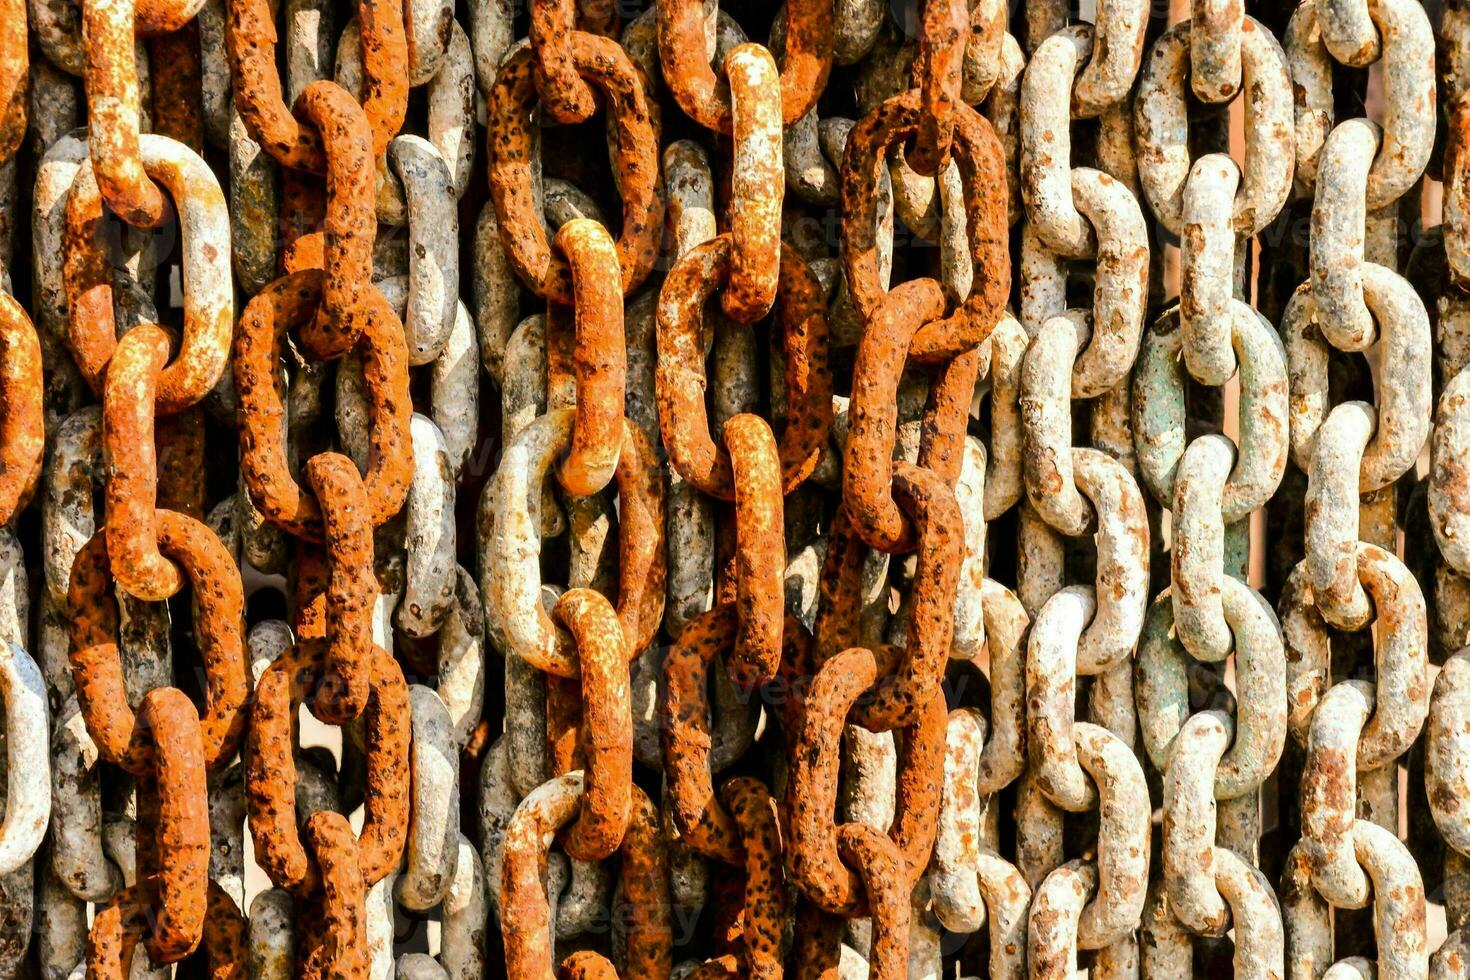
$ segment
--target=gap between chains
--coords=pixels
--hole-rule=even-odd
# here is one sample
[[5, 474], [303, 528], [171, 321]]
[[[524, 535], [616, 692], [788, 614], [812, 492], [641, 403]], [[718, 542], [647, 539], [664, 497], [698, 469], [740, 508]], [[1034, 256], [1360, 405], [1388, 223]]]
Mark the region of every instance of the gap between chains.
[[1095, 0], [1081, 18], [1062, 0], [796, 0], [747, 8], [706, 0], [111, 0], [0, 0], [0, 784], [0, 976], [118, 980], [204, 971], [214, 980], [1067, 978], [1470, 978], [1470, 46], [1470, 0]]

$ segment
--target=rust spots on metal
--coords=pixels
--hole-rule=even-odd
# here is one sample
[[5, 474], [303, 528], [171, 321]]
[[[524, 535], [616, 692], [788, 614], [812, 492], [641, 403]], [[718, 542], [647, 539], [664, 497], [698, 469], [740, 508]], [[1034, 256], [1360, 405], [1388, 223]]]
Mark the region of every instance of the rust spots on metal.
[[[693, 249], [670, 272], [660, 292], [658, 314], [656, 392], [662, 441], [678, 474], [702, 492], [723, 500], [734, 500], [735, 488], [729, 455], [715, 443], [703, 394], [708, 383], [704, 347], [706, 302], [730, 275], [731, 236], [722, 234]], [[785, 428], [779, 442], [781, 493], [787, 496], [803, 484], [816, 468], [832, 419], [831, 376], [828, 364], [828, 327], [822, 289], [806, 260], [790, 245], [782, 245], [776, 316], [784, 355], [787, 408]]]
[[40, 474], [45, 441], [44, 422], [42, 350], [36, 329], [22, 307], [10, 296], [0, 293], [0, 523], [8, 524], [26, 504]]
[[598, 592], [586, 588], [568, 590], [558, 601], [554, 613], [573, 635], [580, 661], [581, 719], [584, 760], [584, 786], [577, 820], [564, 830], [561, 839], [566, 853], [577, 860], [598, 861], [610, 856], [623, 841], [630, 818], [633, 727], [627, 651], [622, 627], [610, 602]]
[[[699, 0], [669, 0], [657, 4], [658, 50], [663, 76], [681, 109], [702, 126], [727, 135], [733, 126], [729, 86], [716, 76], [706, 55], [705, 17]], [[835, 4], [830, 0], [795, 0], [786, 6], [785, 51], [780, 79], [782, 124], [789, 127], [811, 110], [826, 84], [832, 63]]]
[[[330, 166], [326, 135], [318, 129], [321, 120], [313, 119], [300, 98], [294, 110], [286, 106], [276, 65], [276, 28], [270, 0], [228, 0], [226, 38], [236, 107], [252, 138], [281, 165], [325, 175]], [[408, 49], [404, 20], [404, 5], [380, 0], [361, 0], [357, 5], [364, 79], [361, 105], [371, 128], [371, 160], [377, 160], [403, 125], [408, 95]], [[338, 85], [327, 82], [350, 101], [356, 101]], [[367, 167], [367, 178], [370, 182], [375, 168]]]
[[[921, 362], [945, 361], [984, 342], [998, 322], [1011, 286], [1004, 151], [989, 121], [962, 103], [955, 103], [952, 153], [960, 171], [973, 273], [971, 293], [954, 313], [926, 325], [913, 336], [909, 356]], [[878, 254], [878, 185], [886, 165], [887, 148], [917, 132], [922, 113], [919, 91], [914, 90], [892, 97], [856, 124], [850, 134], [841, 170], [842, 202], [842, 257], [852, 301], [864, 323], [876, 318], [884, 294]]]
[[[246, 725], [246, 705], [249, 689], [242, 639], [243, 594], [234, 560], [215, 535], [203, 524], [171, 511], [158, 511], [158, 545], [161, 553], [179, 563], [193, 590], [196, 612], [195, 635], [205, 678], [205, 711], [200, 721], [206, 765], [213, 769], [229, 759], [238, 748]], [[68, 597], [68, 610], [71, 621], [71, 664], [76, 691], [89, 731], [104, 759], [140, 776], [154, 769], [154, 747], [128, 704], [121, 659], [118, 650], [119, 615], [104, 532], [99, 532], [81, 549], [74, 564]]]
[[572, 444], [556, 473], [567, 492], [584, 497], [601, 491], [612, 479], [621, 454], [627, 363], [618, 257], [610, 236], [600, 222], [580, 218], [569, 221], [558, 231], [553, 244], [566, 257], [571, 269], [575, 300], [573, 308], [575, 331], [569, 362], [575, 379], [577, 415], [572, 434]]
[[[570, 266], [551, 252], [534, 188], [534, 133], [529, 124], [537, 100], [530, 49], [520, 49], [500, 66], [489, 98], [488, 139], [490, 187], [502, 243], [512, 267], [529, 288], [548, 301], [571, 305], [575, 297]], [[658, 141], [641, 76], [622, 48], [609, 39], [576, 31], [571, 38], [571, 54], [578, 73], [602, 93], [617, 133], [616, 168], [623, 201], [622, 228], [617, 244], [623, 294], [629, 294], [646, 279], [658, 254], [664, 204], [659, 169]]]
[[[317, 311], [322, 300], [324, 276], [320, 270], [303, 270], [278, 279], [251, 300], [241, 317], [234, 355], [235, 383], [240, 406], [243, 478], [255, 505], [267, 519], [294, 536], [318, 542], [324, 539], [322, 510], [315, 496], [304, 492], [291, 473], [284, 442], [285, 412], [281, 363], [288, 332], [305, 324]], [[369, 465], [363, 480], [371, 526], [380, 526], [402, 509], [412, 477], [412, 449], [408, 426], [411, 407], [408, 389], [407, 351], [401, 324], [376, 287], [365, 287], [367, 319], [356, 347], [361, 356], [372, 422], [369, 429]]]
[[[293, 754], [294, 718], [301, 705], [316, 706], [328, 658], [322, 640], [298, 640], [296, 646], [271, 664], [257, 686], [244, 753], [247, 812], [257, 860], [276, 886], [307, 898], [319, 889], [324, 871], [310, 858], [298, 831], [295, 806], [297, 769]], [[364, 713], [366, 784], [364, 824], [357, 838], [357, 864], [363, 889], [368, 888], [396, 869], [403, 855], [409, 823], [409, 747], [410, 727], [407, 686], [399, 666], [379, 647], [374, 646], [367, 662], [370, 692]]]

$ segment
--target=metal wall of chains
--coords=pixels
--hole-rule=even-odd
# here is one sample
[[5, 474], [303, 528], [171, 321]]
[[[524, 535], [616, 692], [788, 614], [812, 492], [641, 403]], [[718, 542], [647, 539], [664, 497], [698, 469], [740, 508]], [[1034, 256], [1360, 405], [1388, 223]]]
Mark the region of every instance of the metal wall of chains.
[[760, 978], [1470, 978], [1470, 0], [897, 0], [0, 0], [0, 978], [119, 980]]

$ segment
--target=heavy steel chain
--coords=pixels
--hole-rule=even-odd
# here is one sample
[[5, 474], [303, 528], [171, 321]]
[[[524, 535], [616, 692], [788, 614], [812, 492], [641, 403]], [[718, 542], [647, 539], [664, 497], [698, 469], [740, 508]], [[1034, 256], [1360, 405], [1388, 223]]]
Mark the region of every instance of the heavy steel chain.
[[709, 0], [0, 0], [0, 978], [283, 978], [793, 978], [1470, 977], [1470, 3], [1465, 0], [1024, 0], [789, 0], [746, 7]]

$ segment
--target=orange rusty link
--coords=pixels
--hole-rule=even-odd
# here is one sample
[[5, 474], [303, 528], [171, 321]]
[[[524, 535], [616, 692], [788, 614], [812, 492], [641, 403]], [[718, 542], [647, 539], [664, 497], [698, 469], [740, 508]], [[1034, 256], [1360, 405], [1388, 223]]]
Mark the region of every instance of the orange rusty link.
[[[502, 847], [500, 920], [505, 946], [506, 975], [513, 978], [551, 976], [553, 926], [544, 885], [547, 853], [556, 825], [568, 819], [574, 781], [560, 785], [546, 784], [540, 790], [557, 794], [543, 801], [519, 834], [508, 834]], [[624, 882], [623, 897], [633, 917], [627, 931], [626, 971], [629, 977], [667, 979], [672, 966], [673, 938], [666, 848], [657, 809], [637, 785], [631, 787], [630, 822], [621, 850]], [[596, 960], [585, 957], [572, 958], [563, 967], [594, 972], [570, 974], [576, 976], [607, 976], [605, 962], [599, 955]]]
[[139, 776], [137, 815], [138, 885], [120, 891], [98, 915], [88, 938], [88, 977], [124, 978], [138, 939], [144, 938], [150, 960], [157, 966], [176, 962], [191, 954], [203, 937], [211, 946], [216, 937], [205, 929], [210, 883], [206, 877], [210, 844], [204, 754], [198, 715], [186, 696], [175, 688], [158, 688], [146, 694], [139, 709], [139, 727], [152, 744], [157, 771]]
[[919, 459], [924, 467], [933, 471], [946, 484], [953, 487], [958, 480], [961, 470], [970, 408], [986, 355], [978, 348], [958, 355], [940, 370], [931, 385], [922, 421], [920, 441]]
[[619, 593], [616, 607], [630, 657], [638, 656], [653, 640], [662, 622], [666, 580], [664, 475], [651, 443], [638, 427], [625, 422], [625, 436], [615, 480], [618, 490], [619, 543]]
[[[638, 427], [624, 420], [624, 438], [615, 481], [618, 503], [618, 596], [615, 606], [630, 658], [642, 652], [655, 638], [662, 620], [665, 597], [666, 559], [664, 546], [665, 524], [664, 477], [649, 440]], [[575, 663], [575, 649], [571, 638], [557, 631], [557, 661]], [[537, 616], [546, 617], [545, 609], [538, 608]], [[548, 667], [548, 672], [561, 673]]]
[[[63, 279], [69, 317], [68, 340], [79, 371], [94, 391], [101, 395], [106, 368], [118, 344], [118, 334], [113, 301], [113, 271], [110, 258], [116, 229], [109, 223], [94, 168], [83, 164], [73, 182], [66, 204], [63, 256]], [[219, 376], [219, 356], [227, 356], [234, 325], [227, 311], [219, 312], [212, 321], [186, 309], [184, 325], [176, 357], [162, 370], [157, 385], [157, 413], [172, 414], [194, 405], [206, 395]], [[218, 186], [201, 187], [185, 172], [170, 167], [150, 169], [148, 176], [160, 182], [173, 198], [184, 202], [201, 193], [219, 194]]]
[[793, 967], [791, 974], [793, 980], [837, 980], [845, 921], [843, 917], [832, 915], [798, 893], [796, 904], [791, 960]]
[[745, 897], [743, 914], [744, 974], [754, 980], [776, 980], [782, 976], [781, 946], [787, 910], [783, 855], [777, 806], [766, 785], [749, 777], [738, 777], [724, 783], [719, 793], [738, 828], [745, 852]]
[[[553, 254], [548, 242], [534, 186], [534, 133], [531, 124], [536, 99], [531, 50], [522, 47], [501, 64], [488, 103], [487, 128], [490, 190], [505, 254], [518, 275], [541, 299], [570, 306], [575, 300], [569, 263]], [[580, 75], [603, 93], [617, 136], [617, 168], [623, 204], [621, 234], [617, 242], [623, 295], [629, 294], [648, 277], [659, 251], [664, 206], [657, 133], [639, 71], [616, 41], [579, 31], [571, 35], [572, 60]]]
[[118, 341], [113, 298], [113, 272], [109, 258], [109, 246], [114, 230], [109, 224], [95, 172], [90, 166], [81, 166], [73, 180], [66, 204], [63, 256], [63, 278], [69, 316], [68, 340], [77, 366], [93, 390], [100, 394], [104, 372]]
[[138, 942], [149, 927], [148, 921], [155, 904], [153, 883], [148, 880], [118, 891], [104, 908], [98, 909], [87, 939], [86, 980], [126, 980], [130, 974], [130, 964]]
[[[878, 655], [886, 661], [896, 656], [893, 650], [873, 651], [854, 646], [824, 662], [806, 695], [806, 709], [796, 740], [785, 801], [788, 865], [798, 887], [815, 903], [828, 912], [849, 917], [863, 913], [867, 906], [860, 878], [841, 862], [838, 851], [838, 828], [834, 823], [842, 731], [850, 710], [880, 677]], [[899, 758], [898, 789], [893, 821], [889, 831], [904, 859], [908, 889], [926, 867], [936, 832], [947, 717], [943, 696], [937, 689], [915, 725], [905, 728]]]
[[735, 603], [738, 619], [735, 646], [726, 667], [733, 683], [748, 690], [775, 677], [781, 660], [781, 634], [785, 604], [784, 581], [786, 554], [779, 462], [775, 438], [764, 418], [744, 412], [728, 420], [722, 433], [732, 462], [735, 490]]
[[0, 165], [7, 163], [21, 146], [26, 132], [29, 88], [29, 65], [26, 0], [0, 0]]
[[208, 883], [206, 916], [203, 929], [203, 944], [207, 965], [206, 980], [248, 980], [249, 968], [246, 921], [234, 899], [211, 879]]
[[700, 853], [738, 867], [744, 864], [745, 855], [737, 825], [715, 795], [709, 765], [711, 745], [709, 710], [709, 674], [715, 659], [733, 648], [737, 626], [735, 606], [727, 603], [699, 615], [686, 624], [666, 656], [663, 668], [661, 732], [669, 804], [682, 841]]
[[[849, 433], [843, 468], [843, 497], [852, 526], [868, 545], [889, 554], [910, 551], [916, 544], [915, 530], [893, 498], [891, 488], [896, 464], [893, 459], [897, 430], [897, 394], [907, 358], [906, 353], [916, 331], [943, 309], [943, 295], [938, 283], [929, 278], [905, 282], [887, 293], [869, 324], [858, 349], [849, 412]], [[942, 482], [951, 483], [958, 475], [967, 418], [979, 367], [979, 355], [971, 351], [947, 363], [931, 390], [918, 465], [925, 468], [943, 466]]]
[[[234, 357], [235, 382], [240, 404], [242, 473], [254, 504], [267, 519], [294, 536], [321, 542], [323, 517], [317, 498], [304, 492], [292, 475], [284, 440], [285, 408], [282, 399], [282, 360], [287, 332], [303, 325], [316, 311], [322, 296], [323, 274], [318, 270], [303, 270], [274, 281], [249, 302], [241, 318]], [[358, 345], [372, 415], [368, 471], [363, 478], [371, 524], [376, 528], [398, 513], [406, 498], [412, 471], [412, 453], [408, 430], [411, 407], [408, 388], [407, 350], [401, 323], [375, 286], [364, 291], [369, 315]]]
[[[623, 972], [627, 977], [667, 980], [673, 967], [673, 942], [672, 905], [668, 875], [667, 846], [657, 808], [637, 786], [631, 786], [630, 817], [626, 835], [620, 849], [621, 863], [619, 878], [621, 902], [614, 912], [624, 924], [626, 941]], [[618, 978], [618, 972], [602, 954], [580, 950], [563, 960], [558, 975], [564, 978]]]
[[574, 859], [586, 861], [604, 860], [618, 849], [628, 828], [632, 764], [633, 726], [628, 653], [620, 623], [608, 599], [590, 588], [571, 589], [560, 597], [553, 612], [572, 634], [579, 653], [583, 736], [585, 755], [585, 779], [578, 818], [562, 832], [561, 841], [565, 852]]
[[[700, 125], [727, 135], [733, 131], [729, 86], [716, 76], [707, 59], [704, 14], [700, 0], [657, 0], [658, 44], [663, 76], [681, 109]], [[832, 63], [833, 39], [833, 0], [795, 0], [786, 7], [785, 49], [781, 74], [781, 113], [784, 126], [790, 126], [812, 109], [826, 84]]]
[[567, 125], [585, 122], [597, 110], [597, 101], [593, 91], [577, 70], [571, 48], [571, 37], [577, 26], [576, 0], [533, 0], [530, 4], [530, 48], [532, 52], [536, 86], [543, 105], [556, 122]]
[[299, 97], [296, 110], [319, 128], [326, 151], [326, 203], [323, 227], [323, 282], [321, 303], [314, 320], [302, 326], [301, 339], [313, 356], [323, 360], [335, 359], [350, 350], [360, 337], [369, 317], [378, 312], [372, 296], [372, 251], [376, 233], [375, 195], [376, 178], [369, 118], [346, 91], [334, 83], [319, 81], [308, 84]]
[[[270, 0], [227, 0], [227, 40], [235, 105], [251, 137], [281, 165], [326, 175], [329, 164], [321, 133], [307, 120], [301, 120], [285, 105], [276, 64], [277, 35]], [[360, 0], [357, 4], [364, 78], [362, 105], [372, 133], [372, 160], [380, 157], [395, 134], [402, 128], [408, 98], [408, 51], [402, 3], [391, 0]]]
[[210, 849], [204, 747], [199, 716], [190, 700], [176, 688], [164, 687], [148, 692], [138, 710], [138, 726], [147, 732], [155, 748], [157, 792], [156, 852], [158, 867], [156, 884], [159, 907], [145, 942], [149, 956], [156, 965], [176, 962], [191, 953], [201, 940], [206, 912], [208, 860]]
[[870, 980], [896, 980], [908, 976], [908, 952], [911, 885], [906, 870], [904, 856], [889, 837], [876, 829], [861, 823], [846, 823], [837, 832], [837, 845], [843, 860], [856, 869], [862, 881], [871, 911], [872, 935], [868, 959]]
[[196, 153], [202, 153], [204, 128], [200, 93], [203, 85], [199, 34], [197, 21], [191, 20], [175, 31], [150, 37], [148, 41], [149, 60], [151, 65], [160, 67], [151, 74], [154, 131], [184, 144]]
[[[274, 661], [258, 684], [244, 751], [247, 812], [257, 860], [274, 884], [299, 897], [311, 896], [321, 885], [322, 871], [311, 859], [298, 832], [295, 807], [296, 769], [293, 753], [296, 714], [301, 704], [316, 696], [327, 659], [323, 640], [298, 641], [295, 647]], [[409, 712], [407, 687], [398, 664], [382, 649], [374, 646], [369, 666], [371, 689], [364, 715], [366, 771], [365, 818], [358, 840], [358, 862], [364, 887], [370, 887], [397, 868], [405, 847], [409, 815]]]
[[797, 731], [786, 797], [787, 863], [795, 884], [811, 901], [829, 913], [851, 917], [863, 910], [861, 881], [842, 864], [836, 850], [837, 826], [834, 822], [842, 732], [849, 709], [878, 678], [878, 665], [872, 651], [855, 646], [830, 658], [816, 675], [807, 694], [804, 717]]
[[952, 490], [931, 470], [900, 462], [895, 464], [894, 490], [903, 507], [912, 513], [919, 530], [919, 547], [913, 581], [906, 642], [896, 672], [884, 677], [853, 712], [853, 721], [877, 732], [916, 723], [940, 691], [952, 639], [954, 601], [963, 553], [963, 520]]
[[960, 103], [961, 78], [966, 49], [970, 36], [970, 8], [964, 0], [925, 0], [917, 54], [913, 68], [915, 84], [918, 89], [922, 108], [913, 145], [905, 157], [909, 167], [922, 176], [936, 176], [947, 166], [950, 158], [955, 124], [954, 117], [956, 104]]
[[779, 280], [781, 221], [785, 187], [777, 68], [770, 52], [762, 45], [748, 43], [737, 46], [726, 59], [725, 66], [732, 102], [732, 146], [727, 221], [732, 244], [731, 266], [723, 301], [725, 312], [737, 323], [751, 325], [768, 314], [774, 301]]
[[90, 156], [102, 197], [117, 216], [134, 227], [149, 228], [161, 226], [173, 213], [167, 198], [143, 168], [139, 142], [139, 113], [141, 100], [134, 48], [134, 5], [126, 0], [82, 0], [81, 7], [84, 62], [82, 83], [86, 96]]
[[306, 965], [308, 971], [320, 970], [323, 976], [335, 978], [366, 978], [369, 974], [369, 954], [367, 949], [365, 900], [367, 887], [363, 874], [359, 840], [355, 838], [346, 817], [329, 809], [312, 814], [303, 827], [303, 838], [310, 850], [321, 873], [321, 893], [318, 897], [321, 928], [318, 945], [313, 951], [315, 962]]
[[827, 548], [818, 582], [819, 600], [814, 624], [817, 654], [820, 662], [861, 642], [860, 619], [862, 604], [862, 578], [867, 549], [849, 518], [846, 504], [840, 504], [828, 529]]
[[631, 786], [628, 827], [620, 849], [622, 902], [626, 905], [624, 970], [629, 977], [666, 980], [672, 970], [674, 937], [667, 848], [659, 809], [636, 784]]
[[[955, 103], [952, 151], [961, 176], [974, 278], [970, 295], [952, 315], [924, 324], [914, 336], [907, 356], [922, 363], [944, 362], [983, 343], [998, 322], [1011, 287], [1005, 155], [990, 123], [963, 102]], [[841, 170], [842, 256], [851, 298], [863, 322], [870, 322], [876, 317], [884, 295], [877, 254], [877, 187], [887, 165], [886, 152], [891, 145], [916, 133], [923, 115], [919, 91], [912, 90], [891, 98], [856, 124], [850, 134]]]
[[9, 524], [28, 501], [40, 473], [45, 445], [42, 354], [37, 331], [22, 307], [7, 294], [0, 292], [0, 524]]
[[192, 22], [203, 4], [197, 0], [137, 0], [134, 14], [135, 30], [138, 35], [150, 37], [179, 32]]
[[[204, 671], [205, 711], [200, 723], [206, 768], [215, 769], [233, 756], [244, 732], [249, 688], [242, 632], [243, 591], [234, 558], [206, 525], [178, 513], [158, 510], [159, 549], [182, 567], [192, 587], [198, 655]], [[89, 732], [102, 758], [138, 776], [154, 771], [154, 746], [128, 704], [123, 669], [118, 647], [119, 615], [104, 531], [96, 533], [75, 558], [68, 595], [71, 643], [70, 656], [76, 693]]]
[[[723, 500], [734, 500], [735, 488], [729, 455], [717, 446], [711, 435], [705, 399], [707, 376], [704, 364], [704, 310], [707, 299], [730, 277], [731, 236], [722, 234], [689, 251], [670, 272], [659, 294], [658, 329], [657, 397], [661, 436], [676, 472], [700, 491]], [[777, 300], [777, 321], [781, 327], [787, 397], [786, 425], [779, 446], [782, 494], [789, 495], [810, 476], [827, 441], [832, 419], [831, 376], [828, 364], [828, 330], [823, 289], [807, 263], [793, 247], [783, 245]]]
[[304, 474], [322, 509], [328, 575], [325, 610], [327, 673], [313, 711], [326, 724], [344, 725], [360, 715], [366, 704], [370, 685], [365, 663], [373, 649], [371, 614], [379, 589], [373, 573], [373, 544], [367, 496], [355, 463], [339, 453], [327, 452], [312, 457], [304, 464]]
[[897, 389], [907, 361], [908, 348], [919, 327], [942, 316], [945, 300], [939, 282], [927, 278], [904, 282], [888, 292], [868, 322], [853, 366], [853, 390], [849, 405], [849, 436], [843, 460], [843, 501], [853, 528], [868, 545], [893, 554], [913, 549], [916, 535], [891, 498], [894, 447], [897, 437]]
[[575, 952], [564, 959], [558, 968], [557, 977], [561, 980], [619, 980], [618, 972], [611, 962], [599, 953], [584, 950]]
[[104, 459], [108, 477], [104, 489], [106, 519], [103, 529], [115, 581], [128, 594], [148, 602], [169, 599], [183, 587], [182, 571], [159, 552], [156, 513], [160, 474], [154, 436], [154, 409], [158, 376], [169, 358], [171, 338], [159, 325], [144, 323], [130, 331], [119, 341], [105, 377], [102, 414]]
[[[119, 891], [106, 906], [98, 910], [86, 944], [87, 980], [126, 980], [136, 945], [147, 931], [158, 902], [153, 883], [150, 879]], [[233, 899], [211, 879], [207, 884], [206, 911], [202, 928], [202, 945], [207, 965], [206, 980], [248, 980], [245, 920]]]
[[612, 480], [621, 452], [627, 368], [618, 256], [607, 230], [591, 219], [575, 219], [562, 226], [554, 240], [555, 249], [564, 254], [573, 274], [575, 340], [571, 354], [571, 365], [576, 381], [576, 414], [569, 451], [556, 470], [560, 485], [573, 495], [586, 496], [600, 492]]

